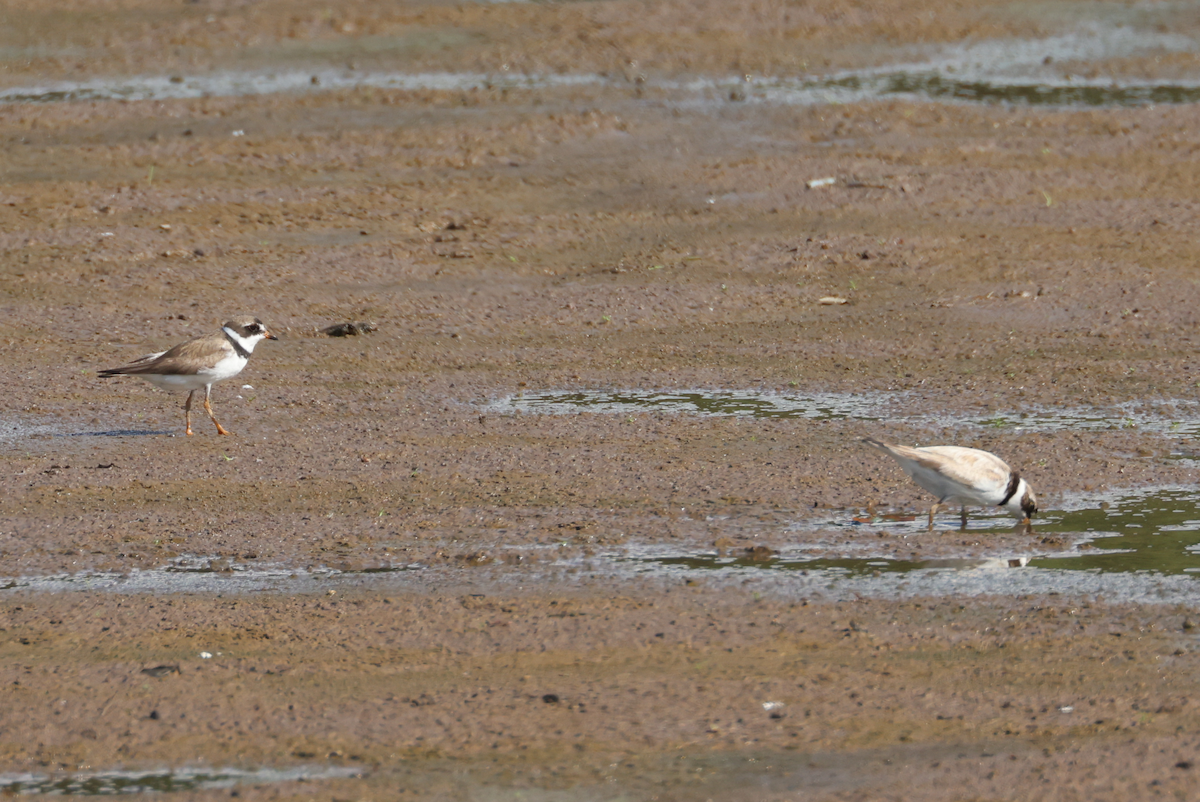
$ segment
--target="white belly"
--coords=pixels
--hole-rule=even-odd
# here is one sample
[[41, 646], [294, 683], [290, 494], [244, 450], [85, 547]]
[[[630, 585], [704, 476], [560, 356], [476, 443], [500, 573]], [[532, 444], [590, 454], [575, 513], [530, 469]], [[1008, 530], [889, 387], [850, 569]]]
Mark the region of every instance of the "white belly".
[[998, 505], [1004, 496], [1004, 488], [988, 487], [977, 488], [964, 485], [950, 479], [935, 471], [919, 466], [915, 466], [911, 474], [916, 483], [937, 497], [948, 502], [956, 501], [962, 504], [974, 504], [986, 506]]
[[236, 354], [231, 354], [212, 367], [193, 374], [184, 375], [178, 374], [137, 374], [141, 377], [163, 390], [185, 390], [190, 391], [200, 389], [217, 382], [231, 378], [241, 372], [248, 360]]

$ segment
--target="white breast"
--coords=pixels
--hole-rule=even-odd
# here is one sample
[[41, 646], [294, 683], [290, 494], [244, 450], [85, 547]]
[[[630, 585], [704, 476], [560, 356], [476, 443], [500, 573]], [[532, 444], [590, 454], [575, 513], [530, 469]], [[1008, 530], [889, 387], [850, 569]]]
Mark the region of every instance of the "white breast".
[[206, 377], [206, 383], [212, 383], [224, 380], [237, 375], [248, 364], [248, 359], [235, 353], [231, 353], [209, 368], [201, 370], [198, 375]]

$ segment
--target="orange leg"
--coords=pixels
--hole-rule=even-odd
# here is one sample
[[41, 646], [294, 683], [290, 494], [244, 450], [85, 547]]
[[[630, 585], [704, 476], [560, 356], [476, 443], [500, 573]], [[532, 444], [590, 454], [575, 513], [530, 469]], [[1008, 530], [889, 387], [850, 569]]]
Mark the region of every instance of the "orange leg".
[[186, 423], [185, 434], [190, 437], [193, 433], [190, 421], [190, 413], [194, 391], [195, 390], [189, 392], [185, 405], [185, 425]]
[[935, 513], [945, 506], [939, 502], [932, 505], [929, 511], [929, 519], [928, 530], [932, 533], [934, 526], [934, 517]]
[[210, 418], [216, 427], [219, 435], [228, 435], [231, 433], [223, 428], [215, 417], [210, 401], [211, 385], [207, 385], [205, 397], [203, 405]]

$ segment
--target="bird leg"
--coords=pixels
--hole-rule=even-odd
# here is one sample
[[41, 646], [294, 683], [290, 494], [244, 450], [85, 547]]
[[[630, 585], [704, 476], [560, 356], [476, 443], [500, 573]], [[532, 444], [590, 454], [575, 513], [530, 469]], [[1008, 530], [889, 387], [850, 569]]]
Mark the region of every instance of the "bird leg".
[[223, 428], [215, 417], [210, 401], [211, 385], [207, 385], [203, 405], [210, 418], [216, 427], [219, 435], [228, 435], [231, 433]]
[[964, 531], [967, 529], [967, 523], [968, 519], [965, 505], [963, 505], [961, 509], [961, 530]]
[[1026, 517], [1023, 522], [1025, 528], [1025, 532], [1028, 536], [1034, 534], [1032, 526], [1032, 521], [1031, 517]]
[[191, 390], [188, 394], [185, 405], [185, 434], [190, 437], [193, 433], [190, 421], [190, 413], [192, 402], [192, 400], [195, 390]]
[[940, 502], [936, 502], [930, 507], [928, 529], [932, 533], [934, 526], [934, 519], [935, 513], [941, 509], [944, 505]]

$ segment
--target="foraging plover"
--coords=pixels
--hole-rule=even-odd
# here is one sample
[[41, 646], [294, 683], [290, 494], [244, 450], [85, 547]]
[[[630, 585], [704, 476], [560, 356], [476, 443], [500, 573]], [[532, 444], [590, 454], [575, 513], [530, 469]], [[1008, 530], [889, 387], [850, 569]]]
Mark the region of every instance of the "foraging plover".
[[864, 442], [893, 457], [917, 484], [938, 497], [929, 512], [929, 530], [933, 528], [934, 514], [941, 508], [950, 506], [947, 502], [956, 501], [962, 505], [961, 520], [965, 529], [967, 521], [966, 504], [1002, 507], [1031, 529], [1031, 518], [1037, 511], [1036, 497], [1029, 484], [997, 456], [988, 452], [967, 447], [949, 446], [913, 447], [887, 444], [871, 438], [864, 438]]
[[212, 384], [235, 376], [243, 369], [256, 345], [263, 339], [278, 340], [276, 336], [270, 333], [259, 319], [247, 316], [235, 318], [225, 323], [219, 331], [185, 342], [166, 351], [146, 355], [123, 367], [99, 371], [98, 375], [105, 378], [120, 375], [133, 375], [144, 379], [164, 390], [189, 390], [185, 410], [186, 435], [192, 435], [190, 412], [194, 393], [202, 387], [205, 391], [203, 406], [221, 436], [230, 434], [215, 418], [210, 401]]

